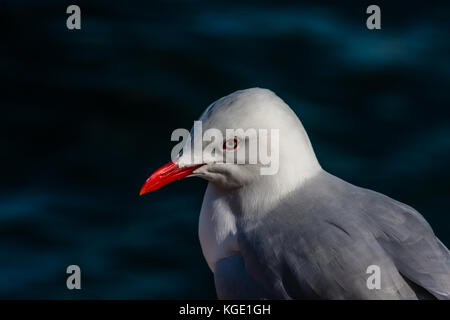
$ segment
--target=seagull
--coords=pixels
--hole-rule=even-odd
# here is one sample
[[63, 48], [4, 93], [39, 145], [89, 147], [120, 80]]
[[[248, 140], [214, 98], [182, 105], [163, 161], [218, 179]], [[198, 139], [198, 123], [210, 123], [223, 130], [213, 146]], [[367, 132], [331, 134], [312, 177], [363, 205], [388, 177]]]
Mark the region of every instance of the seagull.
[[[213, 274], [218, 299], [376, 299], [435, 299], [450, 299], [450, 252], [435, 235], [427, 222], [415, 209], [380, 193], [353, 185], [325, 171], [318, 162], [304, 127], [292, 109], [271, 90], [259, 88], [251, 88], [235, 92], [212, 103], [200, 117], [204, 129], [215, 128], [224, 132], [228, 128], [279, 129], [279, 168], [275, 175], [261, 175], [262, 163], [222, 163], [216, 160], [188, 161], [183, 150], [178, 157], [152, 174], [141, 189], [141, 195], [157, 189], [173, 181], [192, 176], [208, 180], [199, 218], [199, 238], [203, 254]], [[374, 266], [378, 269], [378, 286], [369, 285], [372, 274], [367, 270]], [[228, 147], [228, 141], [217, 141], [217, 148]], [[241, 139], [234, 139], [233, 148], [240, 149]]]

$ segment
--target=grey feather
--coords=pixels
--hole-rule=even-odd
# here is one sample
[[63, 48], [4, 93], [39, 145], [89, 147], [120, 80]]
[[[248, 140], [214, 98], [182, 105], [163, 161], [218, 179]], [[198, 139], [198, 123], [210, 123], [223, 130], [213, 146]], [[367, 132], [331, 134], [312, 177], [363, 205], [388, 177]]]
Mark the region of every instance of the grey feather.
[[246, 271], [243, 259], [239, 254], [238, 254], [222, 259], [216, 263], [214, 277], [217, 294], [220, 299], [266, 299], [271, 297], [269, 293], [264, 290]]

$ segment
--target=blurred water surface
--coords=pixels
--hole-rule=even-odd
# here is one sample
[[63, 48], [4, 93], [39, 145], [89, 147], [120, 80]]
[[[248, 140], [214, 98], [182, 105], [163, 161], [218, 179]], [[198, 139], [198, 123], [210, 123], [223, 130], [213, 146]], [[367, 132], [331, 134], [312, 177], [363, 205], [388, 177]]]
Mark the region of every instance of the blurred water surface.
[[[205, 107], [218, 98], [239, 89], [258, 86], [272, 89], [297, 112], [309, 134], [320, 162], [325, 169], [353, 183], [379, 191], [415, 207], [423, 214], [443, 243], [450, 246], [450, 213], [448, 207], [450, 180], [448, 166], [450, 162], [449, 87], [450, 81], [449, 2], [445, 1], [396, 3], [378, 2], [382, 10], [382, 30], [368, 31], [365, 26], [367, 3], [326, 1], [280, 1], [277, 5], [256, 1], [77, 1], [82, 11], [82, 30], [70, 31], [65, 28], [67, 1], [45, 0], [38, 3], [31, 1], [0, 1], [0, 79], [1, 83], [0, 154], [0, 298], [101, 298], [147, 299], [152, 298], [215, 298], [213, 278], [202, 256], [197, 234], [197, 221], [206, 182], [188, 178], [139, 199], [138, 192], [148, 175], [170, 159], [171, 133], [176, 128], [190, 128]], [[82, 290], [67, 291], [65, 268], [75, 263], [82, 268]]]

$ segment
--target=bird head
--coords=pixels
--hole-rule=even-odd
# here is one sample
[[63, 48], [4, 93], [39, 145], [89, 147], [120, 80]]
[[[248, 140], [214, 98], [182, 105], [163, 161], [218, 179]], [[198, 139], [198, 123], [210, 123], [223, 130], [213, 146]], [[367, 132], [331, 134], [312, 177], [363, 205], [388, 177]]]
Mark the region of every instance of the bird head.
[[214, 102], [205, 110], [188, 135], [181, 150], [173, 160], [153, 173], [147, 180], [141, 190], [140, 195], [156, 190], [169, 183], [190, 176], [200, 177], [224, 189], [233, 189], [260, 183], [286, 189], [291, 188], [320, 168], [306, 133], [299, 119], [286, 103], [270, 90], [257, 88], [237, 91]]

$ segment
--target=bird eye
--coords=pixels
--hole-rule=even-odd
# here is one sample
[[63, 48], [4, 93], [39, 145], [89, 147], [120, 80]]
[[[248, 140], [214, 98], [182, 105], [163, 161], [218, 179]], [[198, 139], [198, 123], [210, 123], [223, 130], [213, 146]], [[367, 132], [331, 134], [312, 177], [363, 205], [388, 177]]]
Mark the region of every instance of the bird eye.
[[237, 148], [238, 143], [238, 139], [236, 138], [232, 138], [227, 140], [223, 142], [223, 149], [226, 150], [233, 150]]

